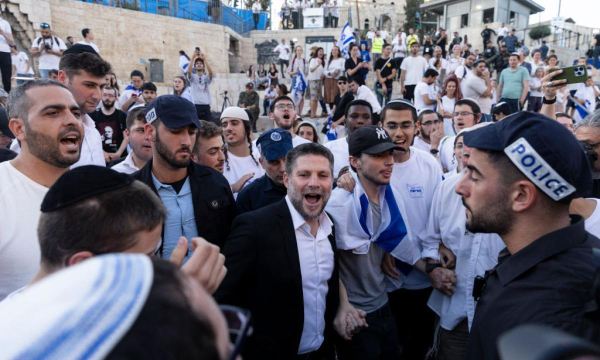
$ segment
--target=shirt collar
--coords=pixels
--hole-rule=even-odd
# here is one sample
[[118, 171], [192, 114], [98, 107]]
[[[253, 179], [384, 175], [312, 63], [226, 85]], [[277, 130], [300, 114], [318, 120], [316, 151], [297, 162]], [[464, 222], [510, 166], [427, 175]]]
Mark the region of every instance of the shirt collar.
[[[291, 213], [294, 230], [297, 230], [305, 224], [309, 226], [306, 221], [302, 216], [296, 209], [290, 200], [288, 195], [286, 195], [285, 199], [290, 212]], [[322, 229], [328, 229], [327, 235], [331, 233], [330, 229], [333, 226], [331, 221], [324, 210], [319, 219], [319, 227]]]
[[549, 234], [543, 236], [518, 252], [503, 259], [496, 269], [501, 282], [504, 286], [541, 262], [555, 255], [565, 251], [580, 244], [585, 241], [587, 235], [584, 225], [584, 221], [582, 217], [577, 215], [571, 215], [571, 225], [555, 231]]
[[[267, 192], [271, 190], [284, 190], [286, 189], [285, 186], [280, 186], [274, 183], [273, 180], [270, 179], [266, 173], [264, 176], [265, 177], [265, 181], [264, 192]], [[286, 192], [287, 194], [287, 191], [283, 191]]]
[[123, 162], [126, 165], [134, 169], [139, 170], [141, 170], [135, 164], [133, 160], [133, 155], [132, 157], [133, 151], [129, 153]]

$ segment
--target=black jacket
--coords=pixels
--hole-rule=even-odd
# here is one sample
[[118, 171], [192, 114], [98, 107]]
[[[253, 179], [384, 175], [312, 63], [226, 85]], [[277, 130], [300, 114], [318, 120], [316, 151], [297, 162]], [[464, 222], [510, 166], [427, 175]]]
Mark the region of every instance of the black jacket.
[[[304, 310], [302, 280], [297, 243], [291, 215], [286, 200], [282, 199], [278, 202], [260, 209], [242, 214], [235, 219], [229, 239], [223, 250], [226, 259], [227, 275], [215, 295], [215, 299], [220, 303], [244, 307], [252, 312], [254, 334], [247, 341], [243, 354], [244, 360], [261, 359], [294, 359], [297, 354], [304, 325]], [[328, 292], [326, 300], [324, 343], [322, 347], [329, 359], [333, 359], [333, 323], [339, 300], [339, 271], [337, 259], [334, 256], [334, 269], [328, 284]], [[337, 250], [333, 231], [329, 238], [334, 254]]]
[[[234, 219], [238, 213], [237, 207], [230, 187], [224, 176], [215, 170], [208, 167], [191, 162], [187, 168], [193, 200], [195, 220], [199, 236], [216, 245], [222, 249], [228, 237]], [[152, 161], [148, 161], [148, 163], [139, 171], [131, 175], [149, 186], [154, 192], [158, 194], [152, 179]], [[161, 246], [161, 256], [162, 254], [162, 244]]]
[[266, 174], [246, 186], [240, 191], [237, 197], [236, 202], [240, 214], [251, 211], [256, 210], [275, 203], [278, 202], [286, 196], [287, 192], [287, 187], [276, 185]]

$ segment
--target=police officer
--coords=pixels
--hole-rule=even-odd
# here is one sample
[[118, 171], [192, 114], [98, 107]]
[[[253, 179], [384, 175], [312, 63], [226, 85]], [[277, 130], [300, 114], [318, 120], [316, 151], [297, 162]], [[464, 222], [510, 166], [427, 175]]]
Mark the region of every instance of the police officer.
[[290, 132], [279, 128], [275, 128], [265, 132], [258, 138], [256, 144], [261, 154], [259, 161], [265, 171], [265, 175], [243, 188], [237, 198], [237, 203], [240, 213], [256, 210], [279, 201], [286, 196], [287, 190], [283, 183], [283, 174], [285, 171], [285, 156], [293, 147], [292, 138]]
[[[182, 236], [187, 238], [202, 237], [221, 248], [229, 234], [232, 222], [238, 212], [229, 184], [222, 174], [212, 168], [194, 163], [192, 159], [192, 151], [195, 143], [197, 130], [200, 124], [193, 104], [181, 97], [172, 95], [163, 95], [153, 100], [146, 108], [146, 117], [145, 134], [151, 141], [153, 156], [141, 170], [132, 176], [145, 183], [158, 194], [167, 209], [167, 218], [163, 227], [160, 254], [168, 259]], [[191, 250], [187, 257], [191, 256]]]
[[591, 320], [584, 307], [591, 299], [595, 272], [600, 264], [593, 256], [592, 248], [600, 248], [600, 240], [585, 231], [583, 218], [569, 214], [569, 204], [572, 199], [584, 196], [591, 190], [592, 180], [590, 167], [584, 152], [574, 136], [564, 126], [542, 115], [525, 112], [520, 112], [491, 125], [466, 133], [464, 137], [464, 145], [472, 148], [465, 175], [456, 185], [456, 192], [461, 195], [466, 209], [466, 229], [474, 233], [497, 233], [507, 247], [499, 253], [499, 265], [486, 273], [485, 278], [475, 284], [473, 294], [479, 298], [467, 348], [467, 359], [498, 359], [497, 340], [501, 334], [521, 324], [536, 323], [549, 325], [596, 342], [600, 340], [600, 327]]

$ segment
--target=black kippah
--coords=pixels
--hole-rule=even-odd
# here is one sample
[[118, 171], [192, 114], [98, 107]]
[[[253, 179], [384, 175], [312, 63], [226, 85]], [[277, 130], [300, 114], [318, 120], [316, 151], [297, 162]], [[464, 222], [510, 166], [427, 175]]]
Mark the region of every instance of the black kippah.
[[91, 46], [83, 44], [75, 44], [63, 52], [63, 55], [72, 54], [77, 54], [86, 52], [91, 53], [99, 57], [101, 56], [91, 47]]
[[52, 185], [45, 196], [41, 205], [41, 212], [49, 212], [57, 210], [89, 198], [114, 190], [124, 187], [132, 183], [136, 179], [126, 174], [117, 172], [111, 169], [105, 167], [89, 165], [76, 168], [65, 173]]

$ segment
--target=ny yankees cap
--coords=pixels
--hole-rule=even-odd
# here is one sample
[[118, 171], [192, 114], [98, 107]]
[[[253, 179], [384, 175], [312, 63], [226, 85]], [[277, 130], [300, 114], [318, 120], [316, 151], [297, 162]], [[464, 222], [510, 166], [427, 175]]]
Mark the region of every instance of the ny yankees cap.
[[154, 99], [146, 108], [146, 117], [147, 123], [151, 124], [159, 118], [167, 128], [178, 128], [193, 124], [197, 128], [201, 127], [194, 104], [180, 96], [172, 95], [162, 95]]
[[288, 152], [293, 149], [293, 146], [291, 134], [287, 131], [279, 128], [275, 128], [262, 133], [259, 137], [256, 144], [259, 151], [264, 159], [271, 161], [285, 157]]
[[350, 136], [349, 143], [349, 154], [356, 157], [361, 155], [363, 153], [371, 155], [381, 154], [382, 153], [391, 150], [396, 150], [405, 151], [404, 149], [394, 144], [386, 130], [381, 127], [375, 126], [366, 126], [355, 130], [354, 130]]
[[592, 188], [592, 179], [591, 168], [586, 153], [571, 132], [555, 120], [537, 113], [522, 111], [507, 117], [497, 123], [465, 133], [464, 138], [464, 145], [474, 148], [491, 151], [501, 151], [505, 153], [516, 167], [533, 183], [547, 195], [555, 201], [564, 201], [586, 196]]

